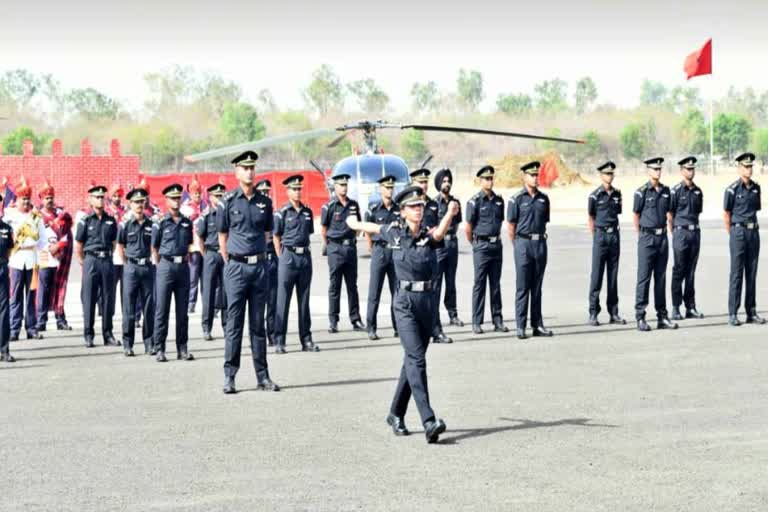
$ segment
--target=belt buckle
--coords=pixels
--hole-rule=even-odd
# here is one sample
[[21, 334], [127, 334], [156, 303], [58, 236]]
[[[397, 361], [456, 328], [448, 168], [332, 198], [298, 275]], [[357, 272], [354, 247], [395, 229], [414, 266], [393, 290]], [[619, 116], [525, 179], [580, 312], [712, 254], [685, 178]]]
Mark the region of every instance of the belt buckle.
[[303, 255], [305, 252], [305, 247], [296, 247], [295, 249], [295, 253], [299, 255]]
[[489, 243], [494, 243], [498, 241], [499, 237], [497, 236], [492, 236], [488, 238]]
[[532, 241], [536, 241], [540, 240], [541, 236], [540, 234], [531, 234], [531, 239]]
[[105, 258], [106, 256], [106, 251], [97, 251], [97, 257], [101, 258]]
[[256, 264], [258, 261], [258, 255], [254, 255], [250, 256], [247, 256], [246, 259], [246, 263], [249, 264]]
[[755, 225], [755, 223], [753, 222], [748, 222], [750, 223], [746, 223], [745, 227], [750, 230], [754, 229]]
[[689, 231], [694, 231], [696, 228], [696, 226], [694, 225], [688, 225], [687, 228]]
[[611, 234], [609, 233], [613, 233], [615, 229], [614, 227], [609, 227], [605, 229], [605, 232]]
[[183, 256], [173, 256], [172, 261], [174, 263], [179, 264], [183, 262]]
[[424, 288], [425, 282], [421, 281], [419, 282], [412, 282], [411, 285], [411, 290], [414, 291], [419, 292], [423, 292]]
[[657, 228], [652, 232], [656, 235], [661, 235], [663, 232], [663, 228]]
[[140, 258], [138, 259], [137, 260], [137, 264], [142, 266], [147, 264], [147, 258]]

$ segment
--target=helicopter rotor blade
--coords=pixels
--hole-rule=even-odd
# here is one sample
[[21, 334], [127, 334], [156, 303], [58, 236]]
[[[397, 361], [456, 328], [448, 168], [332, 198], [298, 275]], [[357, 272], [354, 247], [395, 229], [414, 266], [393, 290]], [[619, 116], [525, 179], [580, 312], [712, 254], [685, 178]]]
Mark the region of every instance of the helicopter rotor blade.
[[421, 163], [419, 167], [420, 168], [425, 168], [434, 157], [433, 155], [428, 153], [424, 160]]
[[[345, 140], [348, 134], [349, 133], [345, 130], [342, 134], [337, 137], [327, 145], [327, 148], [334, 148], [344, 140]], [[355, 130], [350, 130], [353, 131]]]
[[409, 125], [400, 125], [400, 129], [411, 129], [423, 131], [434, 131], [445, 132], [466, 133], [492, 135], [540, 140], [544, 140], [569, 143], [576, 143], [581, 144], [585, 143], [583, 140], [544, 136], [522, 133], [511, 132], [470, 128], [432, 125], [420, 125], [413, 124]]
[[189, 163], [193, 163], [238, 153], [248, 150], [255, 150], [286, 143], [328, 136], [336, 133], [336, 130], [330, 129], [315, 129], [301, 132], [264, 138], [259, 140], [225, 147], [203, 152], [185, 156], [184, 160]]

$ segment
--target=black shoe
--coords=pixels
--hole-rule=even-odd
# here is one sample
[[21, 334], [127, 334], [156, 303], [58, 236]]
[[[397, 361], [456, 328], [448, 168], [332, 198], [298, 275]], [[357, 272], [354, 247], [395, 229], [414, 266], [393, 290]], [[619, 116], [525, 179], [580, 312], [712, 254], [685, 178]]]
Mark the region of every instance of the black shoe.
[[729, 322], [728, 320], [729, 325], [734, 326], [741, 326], [742, 324], [737, 315], [732, 315], [730, 316], [729, 317]]
[[14, 333], [12, 333], [9, 338], [9, 342], [16, 342], [19, 340], [19, 336], [18, 333], [12, 334]]
[[551, 337], [554, 335], [553, 331], [546, 328], [542, 325], [541, 326], [533, 327], [532, 330], [532, 335], [535, 337]]
[[162, 351], [158, 351], [156, 357], [156, 361], [159, 362], [167, 362], [168, 360], [166, 357], [165, 353]]
[[439, 435], [445, 432], [446, 428], [445, 422], [441, 418], [436, 420], [429, 420], [424, 424], [425, 434], [428, 443], [431, 444], [438, 443]]
[[404, 423], [404, 418], [398, 417], [390, 413], [386, 419], [387, 424], [391, 427], [395, 436], [404, 436], [411, 435]]
[[509, 332], [509, 328], [501, 322], [499, 323], [494, 324], [494, 332], [500, 332], [504, 333]]
[[612, 314], [610, 318], [610, 324], [613, 324], [626, 325], [627, 321], [618, 314]]
[[761, 317], [760, 317], [756, 312], [752, 314], [747, 316], [746, 323], [753, 324], [765, 324], [767, 320]]
[[195, 312], [195, 307], [194, 305], [190, 305], [188, 308], [188, 314], [194, 314]]
[[516, 334], [517, 338], [522, 340], [527, 339], [527, 336], [524, 328], [517, 328], [516, 330]]
[[338, 326], [337, 322], [331, 322], [329, 325], [328, 332], [333, 334], [334, 333], [338, 333]]
[[678, 321], [683, 320], [683, 316], [681, 314], [679, 307], [673, 307], [672, 321], [673, 320]]
[[177, 360], [192, 361], [194, 360], [194, 356], [185, 349], [184, 350], [177, 352]]
[[449, 325], [460, 327], [464, 327], [464, 322], [459, 319], [458, 316], [453, 316], [450, 318]]
[[287, 353], [286, 348], [284, 345], [278, 344], [275, 347], [275, 353], [278, 354], [283, 354]]
[[88, 348], [92, 348], [95, 346], [93, 338], [87, 337], [89, 338], [85, 338], [85, 346]]
[[3, 353], [0, 357], [0, 361], [9, 362], [7, 363], [12, 363], [16, 361], [16, 359], [8, 353]]
[[593, 314], [589, 316], [588, 325], [598, 327], [596, 326], [600, 326], [600, 323], [596, 314]]
[[27, 332], [26, 336], [28, 340], [29, 339], [40, 340], [44, 339], [43, 335], [41, 333], [37, 332]]
[[234, 394], [237, 392], [235, 386], [235, 381], [234, 377], [229, 377], [224, 380], [226, 381], [225, 382], [223, 388], [223, 393], [226, 394]]
[[124, 351], [125, 358], [126, 357], [134, 357], [135, 355], [133, 350], [128, 348], [127, 347]]
[[433, 337], [432, 342], [440, 344], [440, 343], [447, 344], [453, 343], [453, 339], [441, 332], [436, 336]]
[[302, 343], [302, 351], [305, 352], [318, 352], [320, 351], [320, 347], [313, 342], [312, 340], [308, 340], [307, 342]]
[[205, 332], [204, 331], [203, 336], [204, 341], [213, 341], [214, 339], [210, 332]]
[[645, 319], [641, 319], [637, 320], [637, 330], [643, 332], [647, 332], [651, 331], [651, 329]]
[[376, 332], [377, 331], [370, 331], [369, 330], [368, 335], [369, 340], [374, 341], [376, 341], [380, 339], [380, 338]]
[[397, 329], [396, 328], [393, 332], [393, 337], [398, 338], [399, 338], [399, 333]]
[[280, 387], [270, 379], [267, 378], [257, 383], [257, 390], [266, 391], [273, 391], [275, 392], [280, 391]]
[[657, 328], [660, 329], [671, 329], [673, 330], [678, 328], [678, 324], [672, 322], [666, 317], [662, 317], [658, 319], [657, 324]]
[[357, 320], [352, 322], [353, 331], [363, 332], [367, 331], [365, 325], [360, 321], [362, 320]]
[[141, 320], [136, 320], [135, 325], [136, 328], [141, 328], [142, 324], [141, 325]]
[[106, 346], [120, 346], [120, 344], [111, 333], [107, 333], [109, 334], [105, 335], [104, 344]]
[[473, 325], [472, 330], [473, 334], [483, 334], [484, 332], [484, 331], [480, 325]]
[[694, 308], [689, 309], [686, 311], [685, 318], [688, 319], [703, 319], [704, 315], [701, 313], [694, 307]]
[[57, 330], [61, 330], [68, 331], [72, 330], [72, 328], [68, 323], [64, 322], [62, 323], [58, 323], [57, 326]]
[[156, 356], [158, 354], [158, 350], [154, 347], [150, 349], [149, 355], [154, 356]]

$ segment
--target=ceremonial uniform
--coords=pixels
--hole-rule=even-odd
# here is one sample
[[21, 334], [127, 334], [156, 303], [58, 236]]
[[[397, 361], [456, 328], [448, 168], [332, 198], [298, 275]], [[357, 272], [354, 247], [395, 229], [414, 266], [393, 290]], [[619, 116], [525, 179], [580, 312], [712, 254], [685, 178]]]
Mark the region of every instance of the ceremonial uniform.
[[[197, 232], [202, 241], [204, 247], [202, 281], [201, 289], [202, 293], [202, 327], [204, 339], [209, 340], [213, 339], [211, 335], [216, 309], [221, 311], [222, 328], [226, 329], [226, 300], [223, 282], [223, 272], [225, 263], [219, 251], [220, 249], [216, 224], [218, 209], [212, 206], [205, 211], [196, 224]], [[216, 194], [224, 194], [224, 185], [217, 184], [208, 188], [209, 195]]]
[[[66, 290], [73, 250], [71, 233], [72, 229], [72, 216], [59, 207], [55, 206], [50, 209], [43, 207], [39, 210], [45, 226], [45, 235], [47, 244], [56, 246], [55, 254], [51, 253], [49, 247], [45, 247], [38, 255], [40, 264], [39, 279], [37, 294], [37, 327], [39, 333], [46, 330], [49, 310], [53, 310], [56, 320], [57, 330], [72, 330], [66, 320], [64, 309]], [[54, 191], [53, 187], [48, 186], [39, 193], [40, 197], [53, 196]]]
[[9, 273], [8, 264], [10, 252], [13, 248], [14, 241], [13, 234], [13, 228], [8, 224], [0, 219], [0, 361], [13, 362], [16, 360], [10, 354], [9, 344], [10, 340], [9, 294], [10, 290]]

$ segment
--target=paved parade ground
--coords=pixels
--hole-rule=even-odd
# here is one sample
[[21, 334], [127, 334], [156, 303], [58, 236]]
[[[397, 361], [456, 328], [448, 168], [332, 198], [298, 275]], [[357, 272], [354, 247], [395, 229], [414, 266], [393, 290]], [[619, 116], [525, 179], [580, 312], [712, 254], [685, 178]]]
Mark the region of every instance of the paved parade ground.
[[[223, 337], [217, 324], [212, 342], [202, 342], [199, 311], [190, 318], [190, 348], [197, 361], [160, 364], [148, 357], [124, 358], [120, 347], [86, 349], [81, 341], [82, 314], [78, 307], [78, 264], [74, 264], [68, 314], [75, 330], [63, 335], [49, 329], [44, 340], [14, 342], [10, 348], [18, 363], [0, 365], [0, 467], [3, 477], [0, 511], [103, 511], [432, 510], [602, 510], [737, 511], [768, 510], [768, 326], [727, 327], [728, 244], [720, 222], [710, 221], [704, 230], [698, 277], [698, 304], [706, 319], [682, 321], [680, 330], [657, 332], [652, 306], [647, 315], [655, 331], [641, 334], [634, 329], [633, 301], [636, 270], [636, 234], [624, 226], [619, 280], [621, 313], [630, 322], [625, 326], [586, 327], [591, 240], [583, 227], [551, 227], [544, 291], [544, 322], [555, 331], [555, 338], [519, 341], [511, 334], [472, 335], [470, 326], [445, 330], [457, 343], [429, 347], [428, 364], [432, 404], [449, 428], [437, 445], [427, 445], [413, 403], [405, 420], [413, 435], [396, 439], [384, 422], [402, 359], [402, 350], [389, 327], [387, 290], [380, 311], [380, 341], [373, 342], [350, 329], [343, 295], [341, 333], [327, 334], [327, 265], [316, 244], [312, 300], [314, 338], [323, 350], [317, 354], [298, 352], [296, 315], [291, 316], [287, 355], [268, 355], [272, 377], [284, 389], [279, 393], [258, 392], [247, 348], [237, 380], [239, 394], [223, 396]], [[458, 290], [460, 318], [470, 321], [472, 261], [468, 243], [461, 244]], [[511, 244], [506, 240], [502, 284], [506, 324], [513, 329], [514, 269]], [[768, 270], [763, 263], [758, 276], [758, 308], [768, 308]], [[369, 258], [360, 258], [361, 311], [365, 311]], [[169, 357], [176, 355], [170, 338]]]

